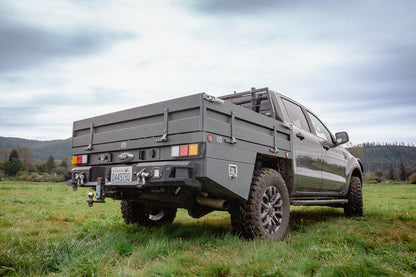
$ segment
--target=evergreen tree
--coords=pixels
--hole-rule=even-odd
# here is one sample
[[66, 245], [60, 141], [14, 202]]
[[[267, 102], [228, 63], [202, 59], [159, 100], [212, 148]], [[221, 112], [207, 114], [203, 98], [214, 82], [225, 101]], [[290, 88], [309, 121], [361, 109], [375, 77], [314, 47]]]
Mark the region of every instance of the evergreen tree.
[[387, 177], [389, 180], [393, 180], [397, 179], [395, 177], [395, 171], [393, 165], [394, 164], [390, 164], [390, 166], [387, 172]]
[[9, 176], [16, 176], [18, 172], [24, 168], [22, 161], [18, 158], [18, 155], [17, 150], [13, 149], [10, 155], [9, 160], [9, 161], [4, 162], [4, 166], [3, 164], [5, 174]]
[[45, 163], [42, 163], [38, 162], [35, 166], [38, 172], [45, 172]]
[[69, 161], [68, 157], [63, 157], [60, 164], [60, 167], [64, 168], [67, 172], [68, 171], [69, 165]]
[[405, 180], [406, 180], [408, 176], [407, 175], [406, 169], [403, 163], [404, 162], [400, 162], [399, 172], [399, 176], [400, 180], [404, 181]]
[[46, 172], [51, 173], [53, 172], [56, 167], [54, 157], [51, 155], [45, 163], [45, 168]]
[[13, 149], [10, 154], [9, 159], [10, 163], [12, 160], [13, 159], [17, 159], [19, 158], [18, 151], [15, 149]]

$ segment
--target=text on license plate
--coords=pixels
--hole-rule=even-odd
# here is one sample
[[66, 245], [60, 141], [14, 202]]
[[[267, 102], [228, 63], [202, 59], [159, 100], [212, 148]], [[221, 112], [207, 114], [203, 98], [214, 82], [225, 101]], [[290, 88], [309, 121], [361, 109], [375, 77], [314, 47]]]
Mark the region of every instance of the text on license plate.
[[132, 180], [132, 167], [113, 167], [111, 170], [111, 182], [131, 182]]

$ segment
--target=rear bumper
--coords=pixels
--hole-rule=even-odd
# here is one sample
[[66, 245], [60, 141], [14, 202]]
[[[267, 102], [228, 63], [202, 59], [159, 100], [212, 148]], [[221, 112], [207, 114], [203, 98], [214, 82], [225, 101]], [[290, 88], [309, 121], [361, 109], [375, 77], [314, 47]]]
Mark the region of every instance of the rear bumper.
[[[107, 187], [140, 188], [145, 188], [169, 186], [185, 186], [200, 190], [202, 186], [200, 182], [195, 177], [196, 161], [167, 161], [165, 162], [150, 162], [128, 165], [100, 166], [91, 166], [79, 167], [72, 169], [72, 185], [75, 187], [94, 187], [97, 185], [97, 181], [102, 182], [98, 185], [104, 185]], [[116, 168], [117, 167], [131, 167], [131, 181], [127, 182], [112, 182], [111, 177], [112, 168]]]

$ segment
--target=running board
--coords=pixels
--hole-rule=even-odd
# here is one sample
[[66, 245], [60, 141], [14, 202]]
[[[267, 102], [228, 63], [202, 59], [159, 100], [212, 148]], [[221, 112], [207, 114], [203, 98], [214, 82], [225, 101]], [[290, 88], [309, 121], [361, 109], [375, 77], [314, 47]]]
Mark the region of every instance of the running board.
[[348, 199], [317, 199], [313, 200], [291, 200], [290, 203], [291, 205], [296, 206], [322, 206], [338, 204], [346, 204], [348, 203]]

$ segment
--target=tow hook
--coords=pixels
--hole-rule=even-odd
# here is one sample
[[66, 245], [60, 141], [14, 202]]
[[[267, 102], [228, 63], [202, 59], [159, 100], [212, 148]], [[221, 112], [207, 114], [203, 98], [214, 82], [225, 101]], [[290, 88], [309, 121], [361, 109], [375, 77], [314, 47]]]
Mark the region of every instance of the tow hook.
[[141, 171], [136, 174], [137, 180], [137, 185], [144, 185], [146, 182], [146, 178], [150, 175], [148, 174], [150, 173], [146, 172], [146, 169], [142, 169]]

